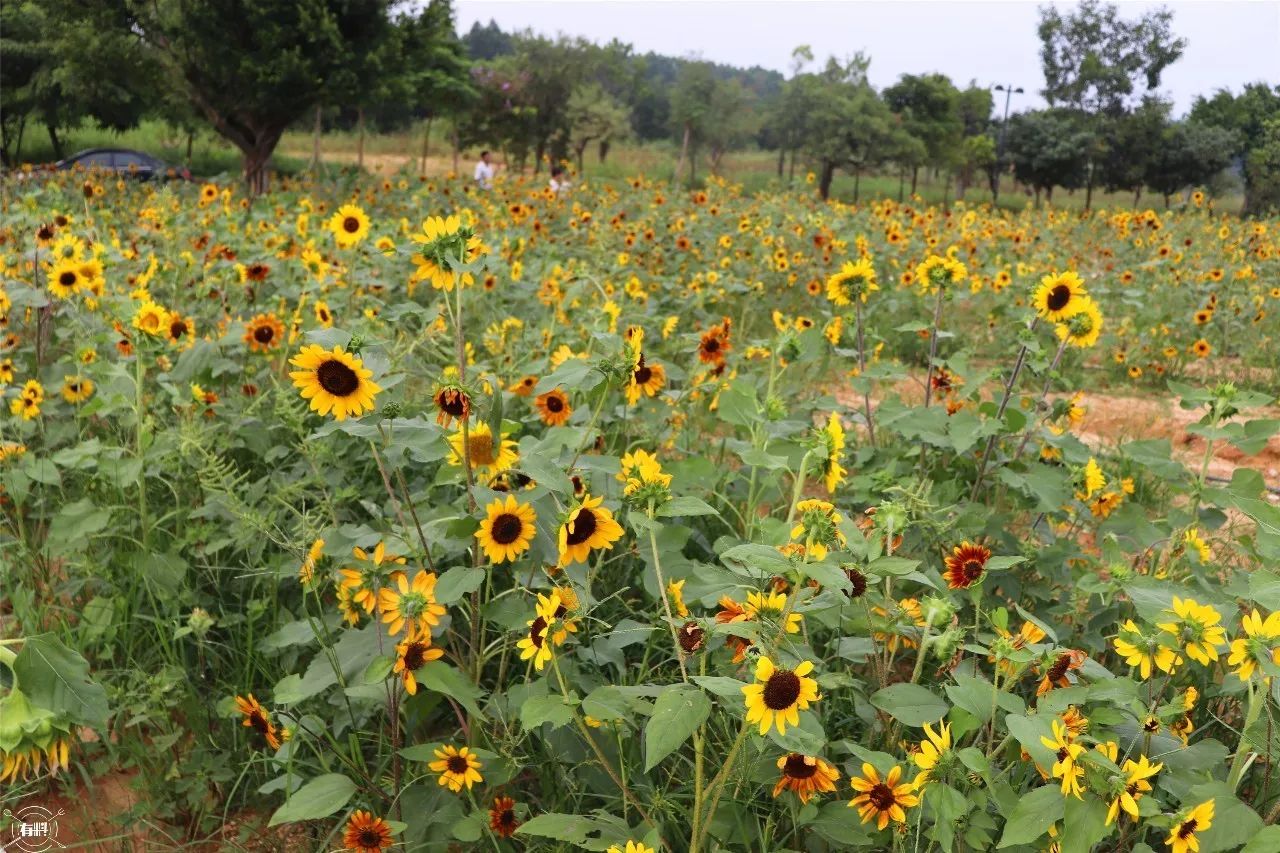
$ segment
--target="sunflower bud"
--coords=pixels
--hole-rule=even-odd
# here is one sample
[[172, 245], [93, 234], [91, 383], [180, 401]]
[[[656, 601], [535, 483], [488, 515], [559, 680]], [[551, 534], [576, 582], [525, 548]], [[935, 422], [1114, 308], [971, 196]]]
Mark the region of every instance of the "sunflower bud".
[[393, 419], [399, 417], [403, 412], [403, 408], [400, 403], [393, 402], [389, 402], [381, 409], [381, 416], [386, 419]]

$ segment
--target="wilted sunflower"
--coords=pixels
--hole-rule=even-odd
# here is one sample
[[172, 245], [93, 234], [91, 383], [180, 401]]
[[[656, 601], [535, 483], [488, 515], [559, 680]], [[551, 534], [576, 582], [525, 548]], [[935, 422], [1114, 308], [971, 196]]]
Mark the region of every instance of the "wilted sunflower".
[[761, 656], [756, 664], [755, 678], [758, 683], [745, 685], [741, 688], [745, 699], [747, 723], [759, 723], [759, 733], [764, 736], [775, 723], [780, 735], [785, 735], [788, 724], [794, 727], [799, 725], [798, 711], [807, 709], [811, 703], [819, 700], [816, 680], [806, 677], [815, 668], [811, 661], [803, 661], [793, 670], [776, 668], [769, 658]]
[[364, 367], [362, 360], [336, 345], [330, 352], [317, 345], [309, 345], [304, 347], [289, 363], [301, 369], [289, 374], [304, 399], [308, 399], [312, 410], [322, 415], [332, 414], [339, 422], [350, 416], [359, 416], [374, 409], [376, 396], [382, 389], [371, 380], [372, 372]]
[[490, 819], [489, 824], [494, 834], [502, 838], [508, 838], [512, 836], [520, 824], [515, 814], [515, 802], [511, 797], [497, 796], [489, 810]]
[[344, 849], [357, 851], [357, 853], [376, 853], [393, 845], [391, 828], [383, 818], [375, 816], [368, 811], [356, 810], [351, 816], [346, 826], [343, 837]]
[[831, 792], [836, 790], [835, 782], [839, 777], [839, 771], [820, 758], [799, 753], [790, 753], [778, 759], [777, 766], [780, 771], [780, 777], [773, 790], [773, 797], [777, 798], [783, 790], [792, 790], [803, 804], [807, 804], [815, 793]]
[[283, 323], [274, 313], [265, 313], [254, 316], [246, 325], [243, 340], [253, 352], [269, 352], [282, 344], [285, 331]]
[[1032, 305], [1041, 317], [1051, 322], [1062, 322], [1081, 309], [1087, 296], [1083, 281], [1074, 271], [1044, 275], [1033, 296]]
[[954, 547], [952, 554], [945, 558], [945, 578], [950, 589], [963, 589], [968, 588], [982, 579], [986, 564], [991, 555], [990, 550], [983, 546], [966, 541]]
[[378, 606], [382, 613], [381, 621], [388, 625], [388, 632], [393, 635], [398, 633], [408, 625], [411, 632], [428, 633], [430, 628], [439, 624], [439, 617], [445, 614], [446, 608], [437, 602], [435, 594], [437, 575], [431, 572], [418, 571], [411, 582], [404, 573], [398, 573], [393, 579], [395, 586], [381, 588], [378, 598]]
[[438, 411], [436, 422], [447, 429], [454, 420], [465, 420], [469, 417], [471, 410], [471, 400], [465, 389], [455, 384], [447, 384], [439, 387], [433, 398]]
[[593, 497], [587, 492], [578, 503], [574, 505], [560, 527], [558, 536], [559, 552], [558, 565], [563, 567], [576, 562], [585, 562], [593, 549], [606, 549], [623, 536], [624, 531], [614, 518], [610, 510], [602, 506], [603, 497]]
[[266, 744], [271, 750], [278, 750], [283, 742], [280, 731], [272, 722], [269, 714], [258, 702], [251, 692], [247, 697], [235, 696], [235, 703], [243, 718], [242, 725], [253, 729], [263, 736]]
[[[496, 447], [490, 426], [484, 421], [469, 426], [466, 438], [466, 446], [469, 450], [471, 468], [486, 479], [491, 479], [514, 465], [518, 460], [515, 441], [508, 439], [505, 433]], [[452, 450], [449, 459], [450, 465], [459, 466], [464, 465], [464, 432], [460, 429], [448, 439]]]
[[456, 794], [465, 786], [469, 791], [475, 783], [484, 782], [479, 770], [483, 765], [469, 747], [463, 746], [460, 750], [450, 744], [434, 750], [437, 759], [428, 765], [430, 770], [439, 774], [438, 781], [441, 786], [446, 786]]
[[325, 543], [323, 539], [316, 538], [308, 549], [299, 568], [298, 577], [301, 584], [308, 586], [313, 582], [316, 567], [323, 554]]
[[350, 248], [360, 243], [368, 236], [370, 228], [369, 218], [358, 205], [347, 204], [338, 208], [328, 222], [328, 228], [333, 233], [335, 241], [340, 248]]
[[875, 767], [866, 762], [862, 766], [862, 777], [854, 777], [850, 782], [857, 794], [848, 804], [851, 808], [857, 808], [864, 824], [876, 817], [878, 830], [883, 830], [891, 820], [906, 824], [905, 809], [917, 806], [920, 798], [913, 793], [917, 789], [913, 783], [898, 784], [902, 773], [901, 767], [895, 765], [882, 780]]
[[572, 410], [567, 396], [561, 389], [557, 388], [535, 397], [535, 405], [543, 422], [549, 426], [557, 426], [566, 423], [572, 414]]
[[418, 632], [412, 626], [404, 638], [396, 646], [396, 660], [393, 671], [399, 673], [408, 694], [415, 695], [417, 691], [416, 671], [428, 662], [440, 659], [444, 654], [443, 650], [432, 646], [432, 639], [429, 632]]
[[518, 502], [513, 495], [508, 494], [505, 500], [495, 500], [486, 507], [486, 518], [482, 520], [475, 536], [484, 552], [491, 562], [498, 563], [512, 561], [529, 549], [532, 540], [536, 534], [536, 515], [532, 506]]

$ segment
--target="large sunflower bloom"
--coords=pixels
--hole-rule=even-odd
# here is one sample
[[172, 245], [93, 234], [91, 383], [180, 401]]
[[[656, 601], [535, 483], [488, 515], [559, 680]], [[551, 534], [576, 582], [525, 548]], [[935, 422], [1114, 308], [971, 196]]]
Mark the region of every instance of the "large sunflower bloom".
[[623, 536], [624, 531], [614, 518], [610, 510], [602, 506], [603, 497], [592, 497], [588, 492], [577, 505], [573, 507], [560, 527], [558, 538], [559, 550], [559, 565], [563, 566], [587, 560], [592, 550], [609, 548]]
[[430, 770], [439, 774], [438, 783], [442, 786], [446, 786], [455, 793], [460, 792], [464, 786], [470, 790], [475, 783], [484, 782], [479, 770], [483, 765], [467, 745], [459, 749], [451, 745], [447, 745], [434, 751], [437, 760], [428, 765]]
[[1083, 282], [1077, 273], [1070, 271], [1047, 275], [1043, 277], [1033, 296], [1032, 305], [1041, 317], [1051, 322], [1062, 322], [1082, 309], [1087, 295]]
[[512, 561], [528, 550], [536, 532], [536, 515], [531, 505], [519, 503], [513, 495], [508, 494], [505, 500], [495, 500], [486, 507], [486, 515], [475, 534], [480, 546], [491, 562], [498, 563]]
[[390, 635], [398, 634], [408, 623], [411, 632], [428, 633], [430, 628], [439, 624], [439, 619], [446, 611], [445, 607], [437, 603], [435, 595], [437, 576], [432, 572], [418, 571], [411, 583], [402, 572], [395, 577], [396, 588], [384, 588], [380, 591], [378, 603], [382, 614], [382, 622], [387, 623]]
[[965, 589], [982, 580], [985, 570], [985, 566], [991, 555], [990, 550], [983, 546], [966, 541], [954, 547], [952, 554], [945, 558], [946, 569], [944, 576], [950, 589]]
[[1171, 848], [1170, 853], [1196, 853], [1200, 848], [1197, 833], [1211, 827], [1214, 814], [1214, 800], [1210, 799], [1196, 806], [1176, 823], [1171, 829], [1165, 845]]
[[807, 804], [815, 793], [836, 791], [835, 781], [839, 778], [839, 771], [819, 757], [795, 753], [790, 753], [779, 758], [776, 764], [781, 774], [773, 790], [773, 797], [777, 798], [783, 790], [792, 790], [803, 804]]
[[308, 399], [312, 410], [322, 415], [332, 414], [339, 422], [350, 416], [360, 416], [374, 408], [376, 395], [383, 389], [370, 379], [372, 372], [363, 366], [363, 360], [336, 346], [330, 352], [317, 345], [307, 345], [289, 362], [300, 369], [289, 374], [304, 399]]
[[348, 204], [339, 207], [328, 222], [328, 228], [334, 235], [335, 241], [340, 248], [349, 248], [357, 245], [368, 236], [370, 228], [370, 220], [363, 210], [357, 205]]
[[785, 735], [788, 723], [794, 727], [799, 725], [798, 711], [807, 709], [811, 703], [819, 700], [816, 680], [806, 676], [815, 668], [811, 661], [803, 661], [793, 670], [776, 668], [770, 659], [762, 656], [757, 663], [755, 673], [757, 683], [742, 686], [747, 711], [745, 720], [749, 723], [759, 723], [759, 733], [764, 736], [775, 723], [779, 734]]
[[848, 804], [851, 808], [857, 807], [863, 823], [869, 822], [874, 816], [877, 820], [877, 829], [883, 830], [891, 820], [906, 824], [905, 809], [919, 805], [919, 797], [914, 794], [915, 786], [911, 783], [898, 784], [903, 770], [896, 764], [882, 780], [874, 766], [866, 762], [862, 766], [862, 777], [854, 777], [850, 782], [857, 794]]
[[351, 816], [346, 826], [343, 837], [343, 849], [358, 851], [358, 853], [376, 853], [393, 845], [392, 832], [388, 823], [382, 818], [363, 810], [356, 810]]
[[419, 633], [411, 628], [404, 638], [396, 647], [396, 660], [393, 671], [400, 674], [408, 695], [415, 695], [417, 691], [416, 671], [428, 662], [440, 659], [444, 654], [443, 650], [432, 646], [430, 633], [425, 632]]

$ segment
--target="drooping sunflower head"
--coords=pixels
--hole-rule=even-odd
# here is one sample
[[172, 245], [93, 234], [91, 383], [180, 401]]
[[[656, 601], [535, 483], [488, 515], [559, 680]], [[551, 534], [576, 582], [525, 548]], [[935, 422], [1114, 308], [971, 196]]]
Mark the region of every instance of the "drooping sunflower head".
[[290, 372], [290, 377], [304, 399], [308, 399], [312, 410], [322, 415], [332, 414], [337, 420], [344, 420], [350, 416], [360, 416], [374, 408], [376, 395], [381, 391], [381, 387], [371, 380], [372, 372], [364, 367], [362, 360], [336, 345], [330, 352], [317, 345], [307, 345], [289, 363], [300, 369]]
[[1089, 348], [1096, 344], [1100, 336], [1103, 323], [1102, 314], [1094, 301], [1088, 295], [1080, 298], [1076, 312], [1055, 327], [1055, 332], [1060, 340], [1065, 340], [1072, 346], [1079, 348]]
[[449, 382], [438, 387], [433, 398], [438, 411], [436, 421], [447, 429], [454, 420], [463, 420], [468, 418], [471, 412], [471, 398], [467, 391], [460, 385], [455, 382]]
[[856, 262], [845, 262], [840, 271], [828, 278], [826, 289], [828, 300], [839, 307], [848, 306], [856, 299], [865, 303], [870, 293], [878, 290], [875, 268], [869, 258], [861, 258]]

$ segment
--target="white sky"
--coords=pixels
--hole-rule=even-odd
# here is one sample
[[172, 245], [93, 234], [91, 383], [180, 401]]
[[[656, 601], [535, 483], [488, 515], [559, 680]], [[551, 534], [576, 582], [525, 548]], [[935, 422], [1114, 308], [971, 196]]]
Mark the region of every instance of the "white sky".
[[[1043, 105], [1037, 91], [1043, 86], [1036, 29], [1039, 3], [1022, 0], [789, 0], [507, 0], [455, 0], [458, 29], [463, 34], [477, 21], [495, 20], [505, 30], [532, 28], [536, 33], [583, 36], [602, 44], [615, 36], [641, 53], [649, 51], [743, 66], [758, 65], [790, 74], [792, 48], [808, 43], [819, 63], [832, 54], [843, 57], [862, 49], [871, 57], [870, 80], [878, 89], [890, 84], [902, 73], [943, 72], [962, 87], [975, 78], [981, 86], [1010, 81], [1027, 92], [1013, 97], [1011, 112]], [[1280, 83], [1280, 0], [1186, 0], [1164, 3], [1174, 11], [1173, 29], [1189, 42], [1182, 58], [1162, 75], [1161, 91], [1175, 101], [1175, 115], [1187, 111], [1196, 96], [1226, 87], [1236, 91], [1247, 82]], [[1135, 17], [1162, 4], [1129, 0], [1120, 3], [1124, 17]], [[1054, 2], [1065, 9], [1073, 3]]]

